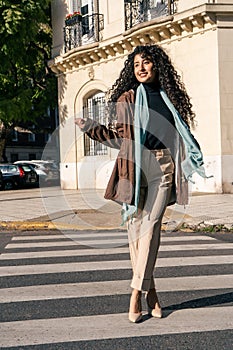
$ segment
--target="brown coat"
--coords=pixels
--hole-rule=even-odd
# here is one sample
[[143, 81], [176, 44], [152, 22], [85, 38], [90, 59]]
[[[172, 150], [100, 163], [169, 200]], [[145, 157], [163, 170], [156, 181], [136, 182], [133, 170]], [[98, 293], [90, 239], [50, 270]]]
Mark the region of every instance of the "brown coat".
[[[134, 140], [134, 130], [133, 126], [134, 110], [134, 91], [131, 90], [121, 95], [116, 106], [117, 121], [114, 129], [102, 125], [91, 119], [87, 119], [84, 130], [89, 137], [110, 147], [120, 149], [109, 181], [106, 190], [104, 197], [122, 204], [122, 203], [133, 204], [134, 196], [135, 173], [134, 170], [134, 148], [132, 140]], [[176, 146], [177, 150], [176, 151], [175, 173], [172, 193], [169, 203], [170, 204], [178, 203], [183, 205], [188, 204], [188, 185], [183, 175], [181, 167], [181, 162], [185, 157], [183, 141], [179, 138]], [[141, 187], [146, 187], [146, 182], [141, 179]]]

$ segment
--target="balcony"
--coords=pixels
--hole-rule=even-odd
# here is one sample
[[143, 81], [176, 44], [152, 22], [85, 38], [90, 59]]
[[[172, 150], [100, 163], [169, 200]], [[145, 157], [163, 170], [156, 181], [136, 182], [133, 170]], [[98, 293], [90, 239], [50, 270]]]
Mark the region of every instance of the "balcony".
[[176, 0], [157, 0], [152, 1], [148, 0], [125, 0], [125, 31], [140, 23], [144, 22], [149, 21], [156, 18], [172, 15], [176, 12]]
[[64, 49], [65, 53], [75, 48], [85, 45], [100, 41], [100, 32], [104, 27], [104, 20], [102, 14], [91, 14], [93, 15], [77, 16], [69, 20], [65, 20], [64, 35]]

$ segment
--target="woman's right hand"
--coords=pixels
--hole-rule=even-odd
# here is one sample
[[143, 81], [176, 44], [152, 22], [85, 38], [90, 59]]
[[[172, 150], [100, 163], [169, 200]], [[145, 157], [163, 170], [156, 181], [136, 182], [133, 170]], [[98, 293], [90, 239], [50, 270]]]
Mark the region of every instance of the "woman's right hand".
[[75, 118], [75, 124], [81, 129], [83, 129], [85, 125], [85, 119], [81, 118]]

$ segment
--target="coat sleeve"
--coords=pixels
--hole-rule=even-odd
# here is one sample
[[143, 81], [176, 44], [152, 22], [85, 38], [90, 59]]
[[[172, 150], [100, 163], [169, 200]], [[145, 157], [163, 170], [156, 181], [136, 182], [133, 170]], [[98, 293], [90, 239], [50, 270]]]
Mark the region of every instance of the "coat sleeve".
[[115, 128], [109, 125], [108, 127], [99, 123], [92, 119], [88, 118], [85, 123], [85, 127], [81, 130], [83, 131], [92, 139], [112, 148], [120, 149], [120, 148], [122, 141], [122, 137], [120, 136], [122, 133], [121, 129], [124, 127], [118, 123], [117, 124]]

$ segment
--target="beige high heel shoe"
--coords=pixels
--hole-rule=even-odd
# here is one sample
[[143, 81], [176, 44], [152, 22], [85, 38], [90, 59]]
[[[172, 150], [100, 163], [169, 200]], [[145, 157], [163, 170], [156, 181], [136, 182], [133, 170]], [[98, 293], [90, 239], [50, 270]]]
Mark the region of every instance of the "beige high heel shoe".
[[[141, 295], [137, 295], [137, 300], [138, 310], [140, 310], [140, 311], [136, 313], [132, 312], [129, 312], [128, 317], [130, 322], [137, 323], [142, 319], [142, 315], [141, 308], [142, 310], [141, 303]], [[132, 295], [131, 297], [130, 303], [131, 305]]]
[[149, 295], [150, 291], [146, 293], [145, 297], [148, 307], [148, 313], [152, 316], [158, 318], [162, 318], [162, 310], [160, 306], [157, 294], [155, 290], [151, 290], [151, 291], [155, 291], [155, 300], [154, 307], [152, 307], [149, 301]]

